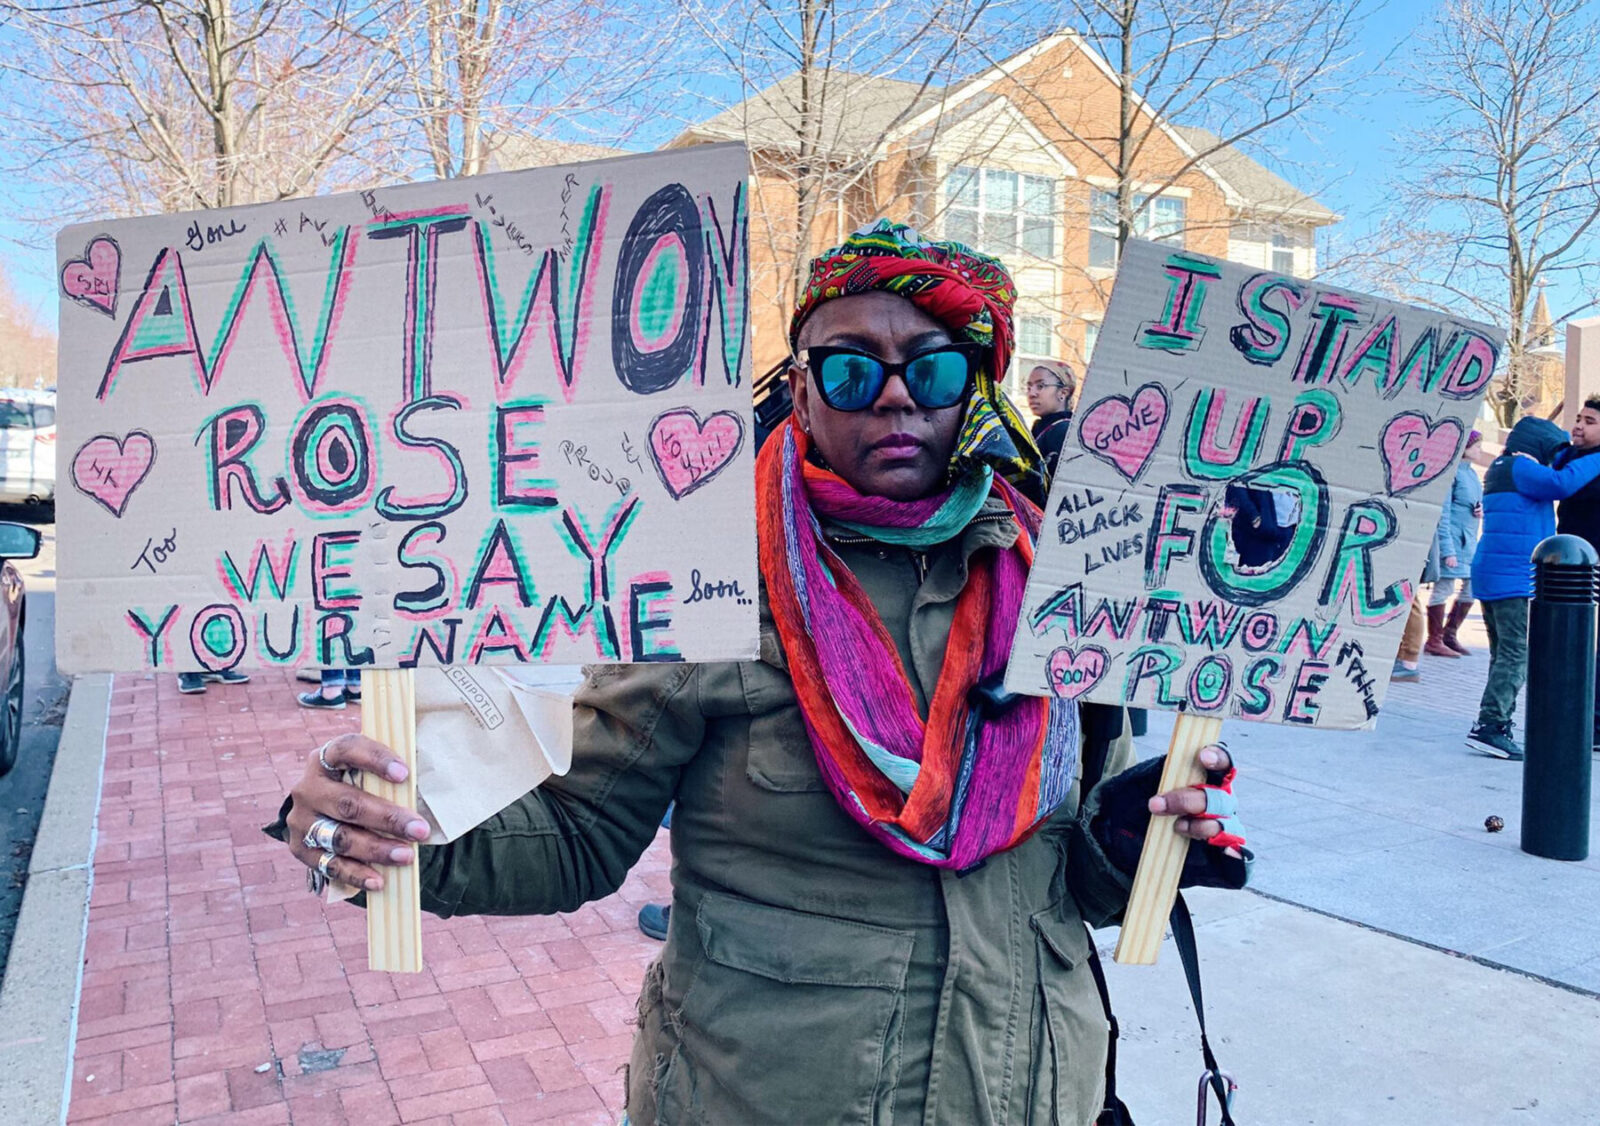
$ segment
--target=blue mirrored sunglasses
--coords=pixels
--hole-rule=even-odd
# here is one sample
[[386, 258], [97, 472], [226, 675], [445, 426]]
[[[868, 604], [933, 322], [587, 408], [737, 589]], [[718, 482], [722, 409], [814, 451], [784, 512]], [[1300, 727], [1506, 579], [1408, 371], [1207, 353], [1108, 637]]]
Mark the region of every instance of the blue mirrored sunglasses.
[[853, 412], [865, 410], [878, 400], [890, 376], [901, 376], [913, 401], [925, 409], [946, 409], [962, 402], [988, 350], [981, 344], [960, 341], [923, 352], [899, 364], [889, 363], [868, 352], [848, 347], [816, 346], [804, 350], [806, 368], [813, 374], [816, 388], [826, 404], [837, 411]]

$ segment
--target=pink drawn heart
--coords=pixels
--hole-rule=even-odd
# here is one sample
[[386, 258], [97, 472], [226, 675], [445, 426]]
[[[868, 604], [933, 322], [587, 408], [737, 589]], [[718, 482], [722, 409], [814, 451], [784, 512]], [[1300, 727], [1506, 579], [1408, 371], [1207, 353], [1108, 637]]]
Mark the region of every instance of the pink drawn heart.
[[744, 430], [742, 419], [735, 412], [723, 411], [712, 414], [703, 423], [691, 408], [679, 408], [662, 414], [652, 423], [649, 433], [650, 450], [661, 480], [673, 498], [679, 499], [710, 481], [735, 457], [742, 445]]
[[1087, 646], [1077, 652], [1069, 647], [1060, 647], [1053, 651], [1048, 660], [1047, 671], [1050, 688], [1055, 695], [1070, 700], [1075, 700], [1095, 686], [1103, 677], [1109, 662], [1109, 656], [1105, 650], [1096, 646]]
[[132, 493], [148, 474], [155, 460], [156, 450], [152, 437], [142, 430], [134, 430], [121, 440], [112, 435], [98, 435], [84, 444], [74, 456], [72, 467], [72, 483], [81, 492], [95, 500], [114, 516], [120, 518]]
[[1115, 395], [1101, 399], [1081, 414], [1077, 429], [1079, 441], [1087, 451], [1111, 465], [1131, 483], [1136, 481], [1147, 465], [1162, 433], [1169, 413], [1169, 402], [1166, 390], [1158, 384], [1144, 384], [1131, 398]]
[[120, 270], [120, 248], [115, 239], [107, 235], [100, 235], [90, 240], [81, 259], [70, 260], [62, 267], [61, 282], [63, 292], [74, 301], [114, 318], [118, 294]]
[[1390, 495], [1398, 496], [1421, 487], [1455, 466], [1463, 438], [1463, 426], [1458, 420], [1446, 418], [1434, 424], [1421, 413], [1407, 412], [1395, 416], [1384, 428], [1380, 447]]

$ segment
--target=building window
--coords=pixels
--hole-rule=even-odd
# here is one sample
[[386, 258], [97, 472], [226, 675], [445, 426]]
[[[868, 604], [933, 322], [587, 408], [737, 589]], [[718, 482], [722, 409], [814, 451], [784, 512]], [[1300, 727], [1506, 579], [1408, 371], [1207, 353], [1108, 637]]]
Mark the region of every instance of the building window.
[[1088, 321], [1084, 325], [1085, 342], [1083, 354], [1083, 358], [1086, 364], [1091, 359], [1097, 343], [1100, 326], [1100, 322]]
[[[1183, 197], [1157, 195], [1153, 200], [1147, 193], [1135, 193], [1132, 200], [1136, 213], [1133, 220], [1132, 235], [1146, 238], [1181, 242], [1186, 220], [1186, 201]], [[1117, 197], [1115, 192], [1091, 189], [1089, 266], [1101, 268], [1114, 268], [1117, 262]]]
[[1007, 394], [1017, 403], [1025, 402], [1025, 387], [1029, 373], [1038, 361], [1054, 359], [1056, 355], [1054, 325], [1051, 316], [1025, 313], [1017, 318], [1015, 357], [1004, 381]]
[[970, 167], [957, 167], [952, 170], [946, 181], [946, 201], [944, 217], [945, 237], [971, 245], [977, 241], [980, 201], [980, 175], [978, 170]]
[[1024, 175], [1022, 181], [1021, 247], [1024, 252], [1039, 258], [1052, 258], [1055, 253], [1055, 181], [1044, 177]]
[[1118, 227], [1116, 197], [1113, 193], [1091, 189], [1089, 266], [1096, 268], [1114, 268], [1117, 260], [1117, 243]]
[[1021, 252], [1045, 259], [1055, 254], [1055, 182], [1049, 178], [1001, 170], [959, 166], [952, 169], [945, 182], [944, 234], [948, 238], [963, 242], [989, 254], [1001, 255]]
[[1054, 335], [1051, 319], [1045, 316], [1025, 315], [1019, 319], [1017, 339], [1018, 354], [1032, 357], [1049, 358], [1054, 356]]
[[1271, 268], [1274, 272], [1285, 274], [1293, 274], [1295, 270], [1295, 263], [1293, 245], [1288, 235], [1281, 232], [1277, 232], [1272, 235]]
[[[1143, 237], [1161, 240], [1181, 239], [1186, 220], [1186, 200], [1180, 197], [1157, 196], [1135, 221], [1136, 232]], [[1136, 203], [1143, 203], [1147, 196], [1136, 196]]]

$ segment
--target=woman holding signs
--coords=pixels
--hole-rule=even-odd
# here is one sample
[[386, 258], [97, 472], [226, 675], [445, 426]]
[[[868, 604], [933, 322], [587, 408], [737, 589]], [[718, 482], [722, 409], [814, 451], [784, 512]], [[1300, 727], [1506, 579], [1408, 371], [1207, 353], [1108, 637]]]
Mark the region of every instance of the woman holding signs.
[[[1118, 920], [1149, 812], [1176, 814], [1179, 832], [1216, 846], [1191, 851], [1189, 881], [1241, 887], [1247, 855], [1231, 821], [1231, 759], [1221, 746], [1201, 752], [1213, 784], [1154, 795], [1159, 761], [1126, 771], [1131, 747], [1123, 740], [1102, 783], [1078, 802], [1078, 710], [1069, 700], [1009, 696], [1000, 688], [1039, 524], [1040, 465], [1026, 428], [996, 386], [1011, 354], [1013, 283], [998, 262], [954, 243], [927, 243], [908, 227], [882, 222], [816, 261], [791, 327], [793, 415], [768, 440], [756, 465], [762, 600], [760, 661], [743, 664], [595, 666], [576, 698], [573, 768], [450, 845], [422, 850], [423, 906], [439, 915], [567, 912], [618, 887], [673, 801], [674, 896], [667, 944], [645, 981], [626, 1093], [629, 1122], [1091, 1122], [1099, 1111], [1108, 1032], [1090, 973], [1086, 927]], [[379, 887], [385, 865], [404, 862], [427, 825], [339, 780], [346, 767], [392, 776], [402, 768], [385, 747], [349, 734], [312, 753], [277, 828], [304, 864], [361, 887]]]

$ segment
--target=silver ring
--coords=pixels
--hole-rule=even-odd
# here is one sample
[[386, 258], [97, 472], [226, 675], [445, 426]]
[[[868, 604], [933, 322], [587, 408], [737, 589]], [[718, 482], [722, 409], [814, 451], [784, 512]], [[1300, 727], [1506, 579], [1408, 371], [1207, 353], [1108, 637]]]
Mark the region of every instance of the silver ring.
[[326, 879], [332, 878], [329, 871], [330, 864], [338, 855], [332, 851], [325, 851], [319, 859], [317, 867], [318, 872]]
[[328, 882], [328, 877], [316, 868], [308, 868], [307, 873], [307, 889], [312, 893], [319, 896], [323, 893]]
[[341, 823], [328, 817], [320, 817], [312, 822], [303, 839], [303, 843], [307, 848], [330, 853], [334, 852], [334, 839]]
[[326, 751], [331, 744], [331, 740], [319, 748], [317, 756], [322, 769], [332, 776], [342, 776], [343, 771], [330, 765], [326, 758]]

